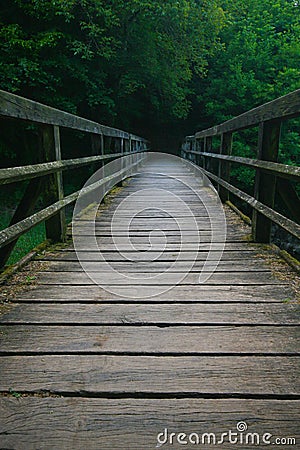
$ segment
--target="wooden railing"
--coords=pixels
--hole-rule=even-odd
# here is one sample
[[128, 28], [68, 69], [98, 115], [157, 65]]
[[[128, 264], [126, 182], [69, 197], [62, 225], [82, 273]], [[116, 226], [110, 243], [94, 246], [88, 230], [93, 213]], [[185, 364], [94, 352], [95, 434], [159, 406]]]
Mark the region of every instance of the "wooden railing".
[[[66, 206], [74, 203], [80, 194], [80, 190], [64, 197], [62, 171], [78, 168], [92, 164], [135, 153], [140, 153], [148, 150], [149, 142], [145, 139], [124, 131], [109, 127], [74, 115], [15, 95], [4, 91], [0, 91], [0, 118], [18, 119], [36, 124], [40, 136], [39, 155], [42, 163], [17, 167], [0, 169], [0, 185], [26, 180], [30, 180], [23, 196], [12, 218], [9, 226], [0, 232], [0, 267], [4, 266], [8, 259], [18, 238], [38, 224], [45, 221], [46, 238], [52, 241], [63, 241], [65, 237], [66, 224], [65, 213]], [[61, 147], [60, 132], [61, 128], [71, 129], [88, 133], [91, 137], [91, 145], [94, 155], [75, 159], [61, 159]], [[37, 212], [34, 212], [37, 201], [42, 196], [49, 206]], [[125, 179], [128, 167], [123, 170]], [[109, 149], [114, 148], [114, 153]], [[105, 178], [101, 181], [105, 184]]]
[[[201, 166], [203, 171], [211, 180], [217, 184], [220, 197], [223, 202], [229, 201], [229, 192], [253, 207], [252, 226], [252, 232], [255, 242], [269, 243], [271, 238], [271, 227], [274, 222], [296, 237], [300, 239], [300, 200], [290, 180], [300, 182], [300, 167], [277, 163], [278, 159], [281, 125], [283, 121], [300, 116], [300, 89], [261, 106], [260, 106], [217, 126], [198, 132], [192, 136], [187, 136], [182, 146], [182, 156]], [[258, 135], [257, 158], [251, 159], [232, 155], [233, 143], [233, 134], [242, 130], [258, 126]], [[254, 196], [247, 194], [230, 183], [232, 163], [250, 167], [256, 170]], [[288, 218], [274, 210], [276, 188], [294, 220]], [[213, 151], [212, 140], [214, 136], [218, 136], [222, 139], [217, 153]], [[213, 174], [212, 161], [217, 161], [217, 170]]]

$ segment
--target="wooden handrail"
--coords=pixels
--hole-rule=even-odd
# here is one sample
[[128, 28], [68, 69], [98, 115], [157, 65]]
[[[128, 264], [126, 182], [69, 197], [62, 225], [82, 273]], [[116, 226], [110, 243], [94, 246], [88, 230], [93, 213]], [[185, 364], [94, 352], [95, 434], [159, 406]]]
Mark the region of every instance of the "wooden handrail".
[[[300, 116], [300, 88], [298, 90], [253, 109], [221, 124], [186, 137], [182, 146], [182, 156], [192, 160], [203, 168], [205, 174], [217, 184], [220, 197], [224, 202], [229, 200], [229, 192], [247, 203], [253, 208], [252, 229], [253, 239], [258, 242], [270, 242], [271, 236], [271, 224], [275, 223], [300, 239], [300, 200], [290, 180], [300, 182], [300, 167], [278, 163], [278, 156], [281, 125], [283, 121]], [[259, 125], [257, 155], [255, 159], [240, 157], [232, 155], [233, 133]], [[242, 165], [253, 168], [256, 172], [254, 198], [230, 184], [231, 163]], [[290, 220], [274, 210], [276, 185], [279, 187], [278, 192], [295, 219], [295, 221]], [[218, 154], [212, 152], [212, 138], [216, 136], [221, 136], [221, 143]], [[212, 160], [218, 162], [217, 174], [213, 172]]]
[[0, 90], [0, 116], [10, 118], [20, 119], [36, 123], [45, 124], [73, 129], [90, 133], [112, 137], [122, 138], [146, 142], [147, 140], [125, 131], [106, 126], [101, 124], [54, 108], [16, 95], [2, 90]]
[[[13, 94], [0, 90], [0, 118], [16, 119], [33, 123], [38, 127], [40, 139], [40, 158], [43, 162], [38, 164], [0, 169], [0, 185], [26, 180], [30, 180], [22, 199], [15, 212], [8, 227], [0, 232], [0, 267], [4, 266], [10, 255], [18, 238], [36, 225], [44, 221], [46, 226], [46, 238], [55, 241], [64, 241], [66, 228], [65, 215], [65, 206], [75, 202], [82, 190], [73, 193], [65, 197], [63, 188], [62, 171], [73, 169], [123, 156], [149, 151], [149, 140], [131, 133], [103, 125]], [[61, 147], [60, 132], [62, 128], [70, 129], [88, 133], [91, 137], [93, 149], [97, 151], [95, 155], [80, 158], [61, 160]], [[118, 143], [117, 147], [119, 151], [105, 155], [105, 137]], [[49, 206], [37, 212], [34, 211], [35, 204], [42, 194]], [[129, 166], [122, 169], [121, 179], [126, 178], [126, 172], [136, 165], [131, 162]], [[107, 177], [101, 180], [100, 184], [106, 182]], [[97, 188], [97, 182], [93, 188]]]

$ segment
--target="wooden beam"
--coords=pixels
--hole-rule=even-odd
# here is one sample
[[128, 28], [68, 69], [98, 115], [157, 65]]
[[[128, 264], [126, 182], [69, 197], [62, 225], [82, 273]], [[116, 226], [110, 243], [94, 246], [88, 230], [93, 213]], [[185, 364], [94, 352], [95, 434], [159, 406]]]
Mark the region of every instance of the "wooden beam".
[[[0, 116], [4, 117], [21, 119], [38, 123], [58, 126], [96, 134], [114, 137], [123, 137], [128, 138], [129, 134], [128, 132], [109, 127], [54, 108], [42, 104], [4, 91], [0, 90]], [[146, 139], [136, 136], [132, 137], [141, 141], [148, 142]]]
[[[300, 166], [294, 166], [267, 161], [242, 157], [224, 155], [222, 154], [195, 152], [194, 153], [208, 157], [235, 163], [254, 168], [260, 168], [263, 172], [270, 173], [279, 177], [280, 177], [300, 182]], [[1, 169], [0, 172], [1, 175]]]
[[[61, 158], [59, 127], [48, 125], [41, 125], [41, 148], [44, 158], [47, 162], [55, 160], [60, 162]], [[43, 198], [46, 204], [52, 204], [62, 200], [64, 198], [62, 174], [61, 171], [48, 175], [44, 189]], [[66, 223], [64, 209], [60, 209], [46, 221], [45, 225], [46, 227], [46, 237], [54, 242], [65, 241]]]
[[121, 153], [105, 155], [103, 154], [96, 156], [64, 160], [51, 162], [18, 167], [10, 168], [0, 169], [0, 185], [13, 183], [14, 182], [31, 179], [50, 174], [61, 170], [74, 169], [95, 163], [114, 158], [129, 155], [129, 151], [125, 153]]
[[[276, 162], [278, 158], [280, 135], [281, 125], [281, 121], [277, 120], [260, 123], [259, 129], [258, 150], [257, 159], [262, 160]], [[258, 201], [272, 209], [274, 208], [276, 185], [276, 176], [257, 170], [255, 180], [255, 185], [254, 196]], [[253, 237], [256, 242], [269, 243], [271, 239], [271, 234], [272, 220], [271, 220], [257, 210], [253, 210], [252, 227], [252, 231]]]
[[36, 213], [5, 229], [0, 232], [0, 248], [11, 242], [38, 224], [50, 218], [55, 215], [66, 206], [75, 202], [79, 195], [86, 195], [106, 183], [119, 177], [126, 178], [129, 170], [137, 166], [141, 160], [134, 163], [112, 175], [106, 177], [91, 185], [76, 192], [53, 204]]
[[221, 124], [205, 130], [195, 133], [196, 138], [219, 135], [223, 133], [236, 131], [256, 126], [263, 122], [277, 119], [284, 120], [299, 116], [300, 112], [300, 88], [286, 95], [264, 104], [240, 115]]

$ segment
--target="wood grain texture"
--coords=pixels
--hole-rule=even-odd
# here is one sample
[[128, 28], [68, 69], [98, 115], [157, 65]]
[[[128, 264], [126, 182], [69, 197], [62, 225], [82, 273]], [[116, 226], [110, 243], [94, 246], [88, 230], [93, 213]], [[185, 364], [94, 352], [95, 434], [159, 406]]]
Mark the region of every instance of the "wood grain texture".
[[176, 353], [181, 354], [192, 353], [203, 354], [207, 353], [226, 354], [234, 353], [245, 354], [262, 354], [299, 353], [300, 336], [298, 327], [294, 326], [287, 327], [261, 326], [250, 327], [246, 325], [242, 328], [233, 326], [205, 326], [201, 327], [189, 326], [181, 326], [164, 328], [153, 326], [138, 327], [134, 326], [70, 326], [16, 325], [12, 327], [3, 325], [1, 329], [2, 338], [0, 344], [0, 350], [1, 354], [12, 353], [17, 354], [21, 352], [32, 353], [105, 353], [109, 352], [128, 353], [132, 352], [142, 354]]
[[[221, 432], [235, 431], [239, 421], [247, 422], [249, 432], [263, 434], [269, 432], [275, 437], [293, 436], [299, 441], [300, 420], [299, 401], [254, 400], [232, 399], [224, 400], [190, 399], [106, 399], [51, 398], [2, 398], [0, 402], [1, 432], [1, 447], [19, 450], [40, 448], [47, 450], [62, 448], [69, 450], [81, 450], [87, 446], [91, 450], [124, 450], [152, 450], [157, 444], [157, 435], [168, 428], [169, 432], [202, 433], [216, 433], [220, 439]], [[229, 450], [237, 449], [236, 445], [227, 443], [225, 448]], [[207, 450], [207, 443], [196, 446], [202, 450]], [[250, 444], [245, 448], [253, 450], [259, 447]], [[177, 448], [170, 444], [164, 448]]]
[[17, 304], [6, 313], [0, 316], [0, 323], [37, 324], [69, 324], [92, 324], [96, 325], [115, 324], [141, 325], [150, 324], [167, 324], [171, 325], [206, 324], [250, 325], [254, 324], [261, 325], [300, 324], [300, 305], [285, 304], [243, 303], [225, 303], [218, 304], [208, 303], [176, 304], [163, 303], [159, 304], [122, 304], [118, 303], [114, 304], [78, 304], [61, 303], [39, 303]]
[[[211, 248], [208, 242], [201, 242], [194, 268], [178, 286], [167, 285], [166, 292], [161, 293], [161, 286], [142, 284], [139, 275], [153, 277], [178, 259], [177, 230], [164, 215], [165, 199], [162, 194], [159, 211], [153, 207], [153, 199], [147, 194], [139, 205], [131, 204], [117, 223], [117, 236], [124, 237], [123, 221], [139, 207], [151, 206], [131, 224], [137, 241], [144, 243], [152, 229], [162, 227], [173, 240], [168, 251], [152, 262], [154, 252], [126, 251], [122, 254], [111, 247], [110, 224], [116, 207], [130, 194], [155, 185], [178, 192], [180, 198], [190, 204], [204, 238], [209, 238], [208, 216], [203, 205], [188, 192], [182, 182], [191, 181], [194, 189], [198, 189], [213, 208], [213, 191], [203, 186], [205, 180], [194, 178], [183, 165], [153, 164], [147, 167], [152, 174], [143, 173], [133, 178], [117, 197], [101, 210], [96, 222], [103, 253], [116, 269], [137, 277], [136, 284], [124, 283], [118, 295], [110, 292], [116, 279], [112, 276], [103, 288], [92, 283], [81, 269], [74, 248], [46, 253], [31, 268], [36, 277], [31, 286], [16, 295], [9, 311], [1, 317], [0, 336], [1, 367], [0, 390], [4, 396], [0, 400], [0, 449], [96, 449], [137, 450], [155, 448], [158, 434], [167, 428], [172, 432], [223, 432], [236, 429], [237, 422], [244, 420], [251, 431], [285, 436], [299, 436], [299, 305], [294, 304], [294, 298], [289, 281], [283, 281], [272, 274], [259, 246], [243, 240], [250, 228], [241, 226], [228, 212], [228, 239], [218, 269], [207, 283], [198, 285], [199, 274]], [[98, 254], [88, 248], [78, 254], [101, 279], [108, 274], [98, 262]], [[195, 244], [191, 238], [181, 255], [182, 260], [173, 276], [184, 272], [194, 255]], [[193, 235], [182, 210], [174, 208], [175, 218], [180, 218], [184, 231]], [[218, 259], [222, 245], [216, 242], [212, 247], [209, 269]], [[85, 234], [88, 217], [80, 219], [80, 233]], [[172, 173], [181, 177], [181, 182], [168, 176]], [[18, 274], [26, 283], [27, 271]], [[142, 299], [131, 297], [141, 292], [145, 295]], [[24, 394], [19, 398], [13, 398], [12, 392]], [[196, 447], [208, 450], [207, 442]], [[238, 448], [261, 448], [253, 444]], [[224, 447], [230, 450], [238, 447], [229, 444]], [[174, 444], [164, 448], [180, 448]], [[155, 175], [156, 170], [166, 175]]]
[[[172, 273], [171, 269], [165, 278], [157, 279], [156, 274], [161, 275], [160, 271], [148, 273], [144, 271], [128, 272], [124, 271], [124, 280], [120, 282], [119, 276], [112, 274], [108, 277], [104, 274], [108, 271], [102, 272], [95, 267], [93, 275], [95, 280], [101, 285], [120, 285], [121, 282], [123, 286], [148, 285], [156, 287], [162, 285], [167, 285], [174, 286], [178, 281], [179, 276], [182, 276], [181, 286], [186, 285], [193, 285], [200, 289], [199, 280], [199, 273], [190, 272], [187, 276], [185, 271], [181, 272], [177, 271]], [[206, 284], [211, 286], [216, 285], [272, 285], [283, 284], [281, 281], [275, 278], [270, 273], [264, 272], [239, 272], [215, 273], [207, 280]], [[40, 272], [38, 276], [37, 280], [47, 285], [92, 285], [96, 283], [84, 272]]]
[[300, 359], [296, 357], [202, 357], [163, 357], [141, 356], [137, 357], [123, 356], [64, 356], [19, 356], [3, 357], [0, 384], [0, 391], [7, 391], [11, 388], [18, 392], [39, 392], [46, 391], [58, 394], [73, 393], [73, 395], [126, 394], [160, 394], [187, 395], [196, 394], [200, 396], [207, 395], [250, 395], [254, 392], [258, 395], [267, 395], [288, 396], [300, 394], [300, 384], [297, 378], [300, 367]]
[[[256, 285], [202, 285], [196, 289], [191, 288], [191, 285], [179, 285], [174, 287], [170, 286], [165, 292], [161, 293], [161, 287], [153, 286], [146, 286], [142, 284], [134, 286], [124, 286], [118, 290], [119, 296], [96, 285], [89, 284], [87, 285], [69, 285], [57, 284], [49, 286], [47, 283], [43, 284], [41, 278], [38, 285], [30, 287], [21, 294], [15, 297], [15, 301], [20, 302], [26, 301], [57, 302], [86, 302], [91, 301], [95, 302], [108, 301], [119, 303], [120, 301], [155, 302], [167, 301], [174, 302], [178, 301], [183, 302], [189, 301], [198, 302], [251, 302], [255, 303], [260, 302], [272, 302], [281, 303], [285, 301], [292, 301], [293, 295], [290, 285], [279, 284], [267, 285], [260, 284]], [[138, 294], [142, 288], [145, 295], [145, 299], [135, 300], [132, 296], [136, 293], [138, 298]]]

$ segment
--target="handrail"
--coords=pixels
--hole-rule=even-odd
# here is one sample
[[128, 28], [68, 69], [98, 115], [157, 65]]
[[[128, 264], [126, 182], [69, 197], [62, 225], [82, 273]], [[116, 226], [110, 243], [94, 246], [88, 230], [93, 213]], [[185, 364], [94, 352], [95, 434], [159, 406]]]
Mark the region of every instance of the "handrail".
[[[46, 238], [54, 241], [64, 241], [66, 228], [65, 215], [65, 206], [75, 202], [82, 190], [73, 193], [67, 196], [64, 195], [62, 175], [62, 171], [79, 168], [87, 165], [120, 157], [144, 152], [149, 150], [149, 141], [132, 133], [106, 126], [16, 95], [0, 90], [0, 117], [35, 123], [38, 128], [40, 139], [40, 159], [44, 162], [30, 165], [0, 169], [0, 185], [23, 181], [30, 180], [22, 199], [15, 212], [8, 227], [0, 232], [0, 267], [4, 266], [10, 255], [18, 238], [39, 223], [45, 221], [46, 227]], [[70, 129], [88, 133], [92, 139], [92, 144], [99, 154], [80, 158], [61, 160], [60, 128]], [[45, 196], [49, 206], [35, 213], [34, 206], [41, 195]], [[105, 154], [105, 141], [106, 137], [114, 141], [114, 147], [117, 152]], [[136, 165], [132, 162], [122, 170], [121, 179], [125, 178], [129, 170]], [[105, 177], [89, 189], [95, 188], [103, 184], [108, 177]]]
[[[182, 156], [192, 160], [197, 164], [202, 166], [204, 173], [216, 183], [221, 199], [225, 202], [229, 200], [229, 192], [249, 205], [253, 208], [252, 229], [253, 238], [257, 242], [270, 242], [272, 223], [276, 223], [290, 233], [300, 239], [300, 200], [293, 186], [290, 181], [300, 182], [300, 167], [278, 163], [278, 159], [281, 125], [283, 121], [300, 116], [300, 89], [242, 114], [221, 124], [186, 137], [182, 146]], [[233, 133], [259, 125], [258, 139], [257, 158], [253, 159], [232, 155], [233, 139]], [[256, 172], [254, 198], [230, 184], [232, 163], [254, 168]], [[275, 200], [276, 186], [283, 201], [295, 220], [288, 219], [275, 210]], [[218, 154], [213, 152], [212, 140], [215, 136], [221, 136], [221, 142]], [[217, 174], [213, 172], [212, 160], [217, 162]]]

